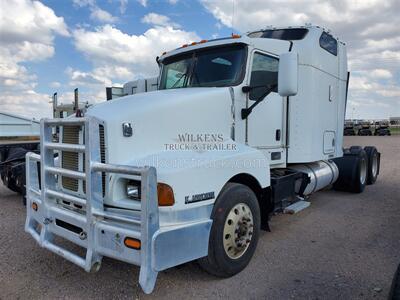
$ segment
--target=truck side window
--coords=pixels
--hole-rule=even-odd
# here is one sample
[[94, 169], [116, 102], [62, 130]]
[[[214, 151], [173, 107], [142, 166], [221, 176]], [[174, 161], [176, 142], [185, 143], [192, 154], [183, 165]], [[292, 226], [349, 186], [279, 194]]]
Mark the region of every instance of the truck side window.
[[[255, 53], [253, 57], [250, 82], [250, 86], [267, 86], [264, 88], [258, 88], [250, 90], [249, 98], [252, 100], [256, 100], [264, 94], [269, 85], [270, 86], [278, 83], [278, 68], [279, 60], [273, 57], [259, 53]], [[272, 91], [277, 93], [277, 87]]]
[[330, 53], [336, 56], [337, 56], [337, 40], [335, 39], [330, 35], [325, 32], [323, 32], [320, 37], [319, 41], [320, 47], [324, 49]]

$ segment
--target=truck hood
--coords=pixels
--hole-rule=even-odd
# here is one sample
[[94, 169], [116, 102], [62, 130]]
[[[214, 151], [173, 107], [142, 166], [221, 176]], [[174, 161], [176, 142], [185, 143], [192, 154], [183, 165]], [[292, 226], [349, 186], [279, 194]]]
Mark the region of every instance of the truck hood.
[[[156, 153], [167, 151], [173, 156], [174, 151], [188, 151], [182, 149], [182, 136], [193, 138], [203, 137], [207, 134], [217, 134], [225, 140], [230, 139], [230, 130], [232, 122], [231, 109], [232, 101], [230, 97], [229, 88], [185, 88], [181, 89], [162, 90], [127, 96], [96, 105], [87, 111], [87, 115], [95, 117], [105, 122], [106, 157], [109, 163], [126, 164], [135, 160], [139, 160]], [[130, 123], [134, 131], [131, 137], [123, 137], [122, 123]], [[154, 165], [154, 162], [148, 162], [147, 165]]]

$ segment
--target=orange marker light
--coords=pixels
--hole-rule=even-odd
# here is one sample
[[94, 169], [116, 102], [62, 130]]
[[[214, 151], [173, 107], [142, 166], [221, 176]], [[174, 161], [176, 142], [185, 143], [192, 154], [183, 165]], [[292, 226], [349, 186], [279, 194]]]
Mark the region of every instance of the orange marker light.
[[191, 44], [192, 46], [198, 44], [196, 42], [192, 42]]
[[183, 46], [182, 44], [182, 48], [188, 47], [188, 44], [184, 44]]
[[202, 40], [198, 43], [205, 43], [209, 40]]
[[174, 203], [174, 194], [172, 189], [169, 185], [162, 183], [158, 183], [157, 186], [158, 202], [159, 206], [172, 206]]
[[32, 202], [32, 208], [35, 212], [36, 211], [38, 210], [38, 206], [36, 202]]
[[241, 38], [241, 35], [236, 34], [232, 34], [232, 38], [236, 39], [237, 38]]
[[128, 237], [127, 236], [124, 240], [124, 243], [126, 247], [131, 248], [136, 250], [140, 250], [141, 248], [141, 242], [140, 240]]

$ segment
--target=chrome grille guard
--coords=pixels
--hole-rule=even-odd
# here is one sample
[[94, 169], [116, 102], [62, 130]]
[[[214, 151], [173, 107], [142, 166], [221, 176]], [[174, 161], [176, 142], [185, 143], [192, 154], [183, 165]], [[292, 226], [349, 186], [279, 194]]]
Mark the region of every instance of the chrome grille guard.
[[[140, 266], [139, 282], [145, 293], [149, 293], [153, 290], [158, 272], [153, 267], [151, 247], [153, 237], [159, 229], [159, 222], [156, 169], [152, 167], [134, 167], [101, 163], [101, 159], [99, 135], [99, 126], [102, 122], [91, 116], [82, 118], [60, 119], [41, 119], [41, 155], [26, 153], [26, 164], [27, 216], [25, 227], [25, 231], [32, 235], [39, 245], [57, 254], [90, 272], [97, 271], [100, 267], [103, 256], [113, 257]], [[103, 206], [102, 183], [102, 172], [141, 177], [141, 211], [134, 217], [130, 215], [122, 215], [106, 211]], [[66, 125], [76, 125], [84, 127], [85, 144], [68, 144], [61, 142], [54, 143], [52, 139], [52, 128]], [[54, 160], [54, 152], [64, 151], [85, 153], [85, 172], [73, 171], [56, 166]], [[57, 189], [57, 180], [55, 175], [86, 180], [86, 193], [82, 197], [69, 194]], [[56, 244], [54, 240], [54, 236], [59, 236], [86, 249], [84, 258]], [[128, 236], [139, 239], [141, 243], [141, 250], [135, 250], [124, 247], [120, 240], [116, 240], [116, 236]], [[59, 200], [69, 202], [86, 207], [85, 215], [76, 211], [66, 208], [59, 204]], [[78, 234], [56, 225], [57, 219], [83, 230]]]

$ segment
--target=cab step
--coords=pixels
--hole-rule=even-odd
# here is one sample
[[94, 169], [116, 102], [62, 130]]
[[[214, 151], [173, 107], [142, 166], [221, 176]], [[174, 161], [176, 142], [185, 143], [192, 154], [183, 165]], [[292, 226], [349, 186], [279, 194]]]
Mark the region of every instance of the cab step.
[[285, 208], [284, 209], [284, 213], [291, 214], [293, 214], [297, 213], [310, 206], [311, 203], [307, 201], [302, 200], [297, 202], [296, 202], [290, 205]]

